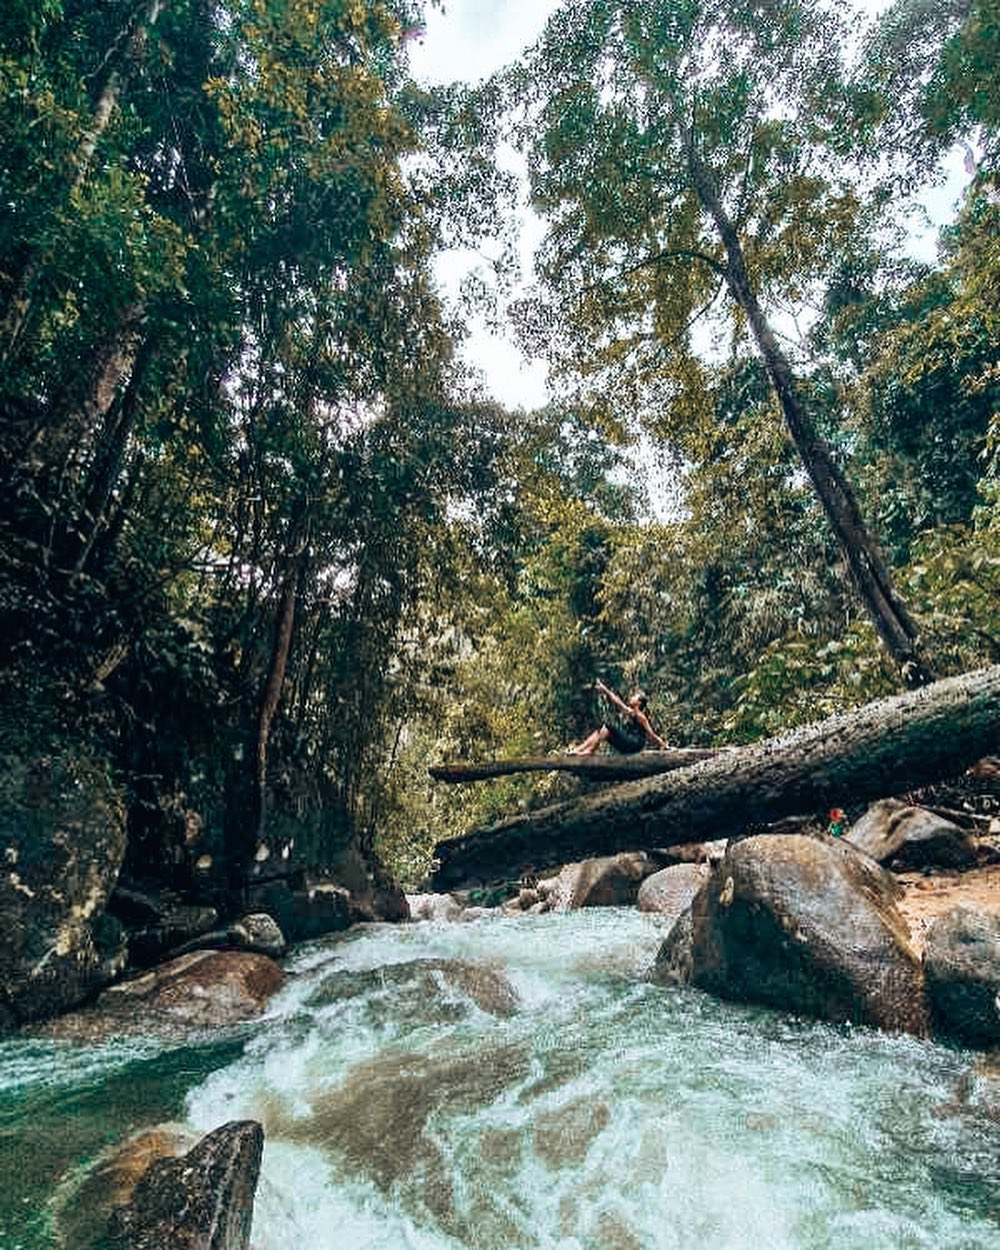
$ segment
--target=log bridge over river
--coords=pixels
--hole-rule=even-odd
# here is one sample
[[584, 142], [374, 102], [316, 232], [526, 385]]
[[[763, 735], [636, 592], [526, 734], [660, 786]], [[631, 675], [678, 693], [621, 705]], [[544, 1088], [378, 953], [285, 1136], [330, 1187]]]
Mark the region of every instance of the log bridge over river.
[[469, 781], [523, 771], [561, 769], [618, 783], [437, 844], [433, 889], [446, 890], [503, 879], [572, 861], [629, 850], [648, 850], [682, 843], [737, 835], [751, 825], [774, 823], [789, 816], [824, 812], [831, 807], [867, 802], [952, 778], [1000, 746], [1000, 664], [940, 681], [905, 694], [885, 699], [752, 746], [719, 750], [643, 752], [631, 757], [537, 757], [486, 764], [444, 764], [431, 771], [440, 780]]

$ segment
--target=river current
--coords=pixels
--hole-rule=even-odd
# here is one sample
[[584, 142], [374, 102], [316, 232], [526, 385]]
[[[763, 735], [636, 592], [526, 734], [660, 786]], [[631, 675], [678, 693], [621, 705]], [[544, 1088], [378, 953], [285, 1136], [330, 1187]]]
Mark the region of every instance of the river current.
[[88, 1206], [88, 1168], [134, 1129], [170, 1122], [199, 1135], [233, 1118], [262, 1120], [267, 1139], [251, 1237], [254, 1250], [515, 1250], [1000, 1250], [1000, 1137], [994, 1091], [973, 1053], [861, 1028], [838, 1027], [716, 1001], [696, 991], [658, 988], [644, 979], [662, 935], [657, 918], [620, 908], [522, 918], [368, 927], [300, 948], [288, 962], [291, 978], [262, 1021], [199, 1046], [125, 1042], [97, 1047], [16, 1039], [0, 1045], [0, 1247], [4, 1250], [87, 1250], [97, 1224]]

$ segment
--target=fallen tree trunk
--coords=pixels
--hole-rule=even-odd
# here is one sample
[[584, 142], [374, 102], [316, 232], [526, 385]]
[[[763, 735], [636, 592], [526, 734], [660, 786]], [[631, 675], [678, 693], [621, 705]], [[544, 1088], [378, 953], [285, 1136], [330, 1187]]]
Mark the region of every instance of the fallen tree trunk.
[[518, 876], [525, 872], [589, 857], [735, 835], [750, 825], [888, 796], [953, 776], [995, 748], [1000, 734], [1000, 665], [943, 681], [836, 716], [778, 739], [733, 751], [651, 779], [624, 783], [592, 795], [538, 809], [491, 827], [437, 844], [436, 890]]
[[563, 755], [533, 756], [474, 763], [450, 761], [429, 768], [429, 775], [436, 780], [452, 783], [463, 783], [526, 772], [551, 771], [564, 771], [595, 780], [622, 781], [657, 775], [721, 754], [718, 748], [668, 748], [663, 750], [642, 751], [631, 755]]

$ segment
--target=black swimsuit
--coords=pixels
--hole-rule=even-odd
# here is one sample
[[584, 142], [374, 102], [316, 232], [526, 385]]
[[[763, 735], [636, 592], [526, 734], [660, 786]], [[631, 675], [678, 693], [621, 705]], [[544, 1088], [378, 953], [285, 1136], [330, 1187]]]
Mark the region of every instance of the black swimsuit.
[[607, 722], [608, 740], [615, 749], [621, 753], [626, 754], [636, 753], [642, 750], [646, 743], [646, 735], [642, 728], [631, 720], [622, 724]]

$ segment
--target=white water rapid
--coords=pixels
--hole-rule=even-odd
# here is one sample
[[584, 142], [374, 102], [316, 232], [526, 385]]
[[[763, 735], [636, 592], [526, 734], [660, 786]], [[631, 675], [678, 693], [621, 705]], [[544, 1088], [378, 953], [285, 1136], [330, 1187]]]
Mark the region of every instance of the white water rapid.
[[[69, 1052], [14, 1042], [0, 1048], [0, 1171], [22, 1135], [36, 1151], [64, 1126], [81, 1144], [47, 1166], [27, 1234], [13, 1232], [16, 1202], [0, 1200], [0, 1246], [25, 1250], [56, 1244], [58, 1196], [68, 1162], [84, 1168], [86, 1158], [134, 1124], [174, 1118], [200, 1133], [237, 1117], [262, 1120], [267, 1140], [253, 1226], [253, 1250], [514, 1250], [989, 1250], [1000, 1247], [1000, 1136], [976, 1055], [913, 1039], [827, 1025], [717, 1002], [695, 991], [659, 989], [643, 980], [662, 935], [656, 919], [631, 910], [595, 909], [527, 918], [369, 927], [303, 948], [289, 961], [290, 981], [262, 1022], [226, 1046], [167, 1054], [129, 1049]], [[0, 1172], [3, 1188], [26, 1183]]]

